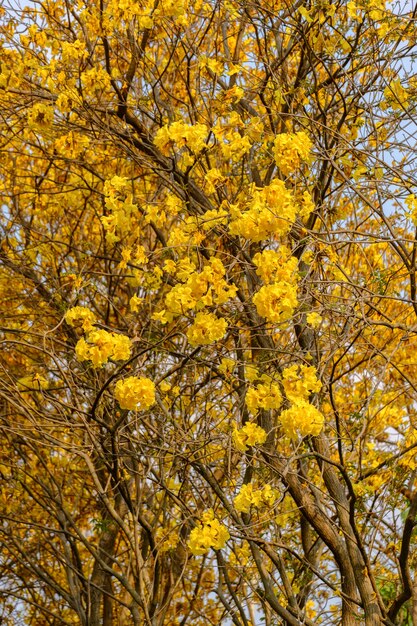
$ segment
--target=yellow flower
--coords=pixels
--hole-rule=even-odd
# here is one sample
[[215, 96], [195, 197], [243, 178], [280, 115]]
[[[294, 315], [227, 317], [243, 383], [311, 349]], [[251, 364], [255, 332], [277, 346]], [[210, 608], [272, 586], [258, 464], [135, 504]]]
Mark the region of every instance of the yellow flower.
[[207, 553], [212, 548], [216, 550], [222, 549], [230, 537], [230, 535], [226, 527], [214, 517], [214, 512], [210, 509], [204, 513], [198, 526], [191, 531], [188, 543], [191, 552], [195, 555], [202, 555]]
[[262, 444], [266, 441], [267, 435], [264, 429], [252, 422], [246, 422], [246, 424], [239, 430], [235, 428], [233, 435], [233, 440], [236, 447], [239, 451], [245, 452], [249, 446], [253, 446], [258, 444]]
[[173, 275], [175, 274], [177, 267], [177, 265], [175, 261], [171, 259], [167, 259], [165, 262], [163, 267], [164, 271]]
[[217, 186], [223, 183], [224, 177], [220, 170], [216, 168], [212, 168], [206, 172], [204, 177], [206, 182], [207, 191], [209, 194], [215, 192]]
[[253, 488], [253, 484], [246, 484], [248, 485], [243, 485], [239, 493], [234, 500], [234, 505], [237, 511], [245, 513], [248, 513], [252, 504]]
[[294, 310], [298, 304], [296, 290], [296, 286], [286, 282], [279, 282], [263, 286], [253, 297], [253, 302], [257, 309], [258, 314], [262, 316], [270, 322], [277, 323], [291, 319]]
[[239, 512], [248, 513], [252, 506], [259, 508], [265, 505], [272, 506], [279, 493], [268, 484], [260, 489], [255, 489], [252, 483], [249, 484], [243, 485], [239, 493], [234, 500], [234, 506]]
[[282, 403], [282, 397], [278, 383], [269, 382], [265, 384], [259, 384], [255, 387], [252, 387], [248, 389], [245, 400], [248, 408], [251, 413], [256, 413], [260, 408], [267, 409], [278, 409]]
[[316, 312], [312, 312], [307, 315], [307, 323], [314, 329], [318, 327], [322, 321], [322, 319], [321, 315]]
[[213, 313], [197, 313], [194, 323], [187, 331], [187, 338], [192, 346], [207, 345], [215, 342], [223, 337], [227, 329], [227, 324], [226, 320], [222, 318], [217, 318]]
[[284, 175], [289, 175], [299, 168], [302, 162], [308, 162], [312, 145], [312, 143], [304, 131], [295, 133], [286, 133], [278, 134], [274, 141], [274, 154], [276, 163]]
[[85, 307], [80, 306], [76, 306], [68, 310], [65, 315], [65, 319], [68, 325], [73, 327], [77, 326], [81, 326], [84, 332], [90, 332], [93, 328], [93, 326], [96, 322], [96, 316], [92, 311]]
[[250, 240], [258, 242], [271, 236], [275, 237], [286, 234], [290, 229], [296, 218], [298, 206], [291, 191], [285, 187], [285, 183], [276, 178], [270, 185], [261, 189], [252, 189], [252, 193], [246, 194], [253, 197], [245, 203], [243, 211], [236, 207], [230, 207], [232, 219], [229, 227], [231, 234], [238, 235]]
[[247, 364], [245, 367], [245, 374], [246, 378], [249, 382], [253, 382], [258, 379], [260, 379], [260, 375], [258, 370], [255, 366], [251, 364]]
[[122, 409], [126, 409], [133, 410], [138, 409], [142, 410], [150, 408], [155, 402], [155, 386], [152, 380], [145, 378], [140, 378], [132, 376], [122, 380], [120, 380], [116, 383], [114, 395], [119, 404]]
[[75, 350], [78, 361], [90, 360], [94, 367], [100, 367], [104, 364], [111, 358], [114, 360], [126, 360], [130, 357], [131, 351], [131, 343], [129, 338], [124, 335], [114, 333], [110, 333], [102, 329], [98, 329], [89, 333], [87, 337], [87, 342], [83, 337], [78, 341]]
[[280, 246], [278, 250], [265, 250], [261, 253], [257, 253], [252, 259], [257, 268], [256, 274], [261, 277], [264, 283], [269, 284], [276, 282], [286, 282], [291, 284], [296, 283], [298, 262], [297, 258], [292, 256], [289, 250], [284, 246]]
[[194, 309], [197, 303], [190, 286], [181, 284], [178, 284], [173, 287], [167, 295], [165, 299], [166, 306], [168, 311], [175, 314], [180, 314], [190, 309]]
[[130, 308], [130, 309], [132, 313], [138, 312], [139, 308], [143, 301], [143, 298], [141, 298], [136, 295], [135, 295], [130, 298], [129, 304]]
[[285, 434], [294, 440], [299, 434], [303, 437], [310, 435], [316, 436], [320, 434], [324, 424], [324, 416], [317, 408], [305, 400], [301, 400], [296, 404], [281, 413], [279, 417]]
[[220, 147], [224, 158], [226, 159], [230, 159], [234, 162], [237, 162], [246, 153], [250, 150], [251, 144], [250, 140], [248, 136], [241, 136], [239, 132], [235, 131], [233, 133], [229, 133], [229, 135], [226, 142], [220, 143]]
[[27, 117], [28, 124], [29, 128], [38, 129], [47, 127], [52, 125], [54, 116], [54, 112], [52, 107], [45, 103], [37, 102], [28, 110]]
[[148, 261], [148, 257], [146, 251], [146, 250], [143, 245], [138, 245], [135, 252], [134, 256], [134, 260], [135, 264], [140, 265], [146, 265]]
[[226, 358], [222, 358], [221, 362], [218, 368], [219, 371], [223, 374], [230, 376], [233, 372], [236, 366], [236, 361], [233, 359], [225, 357]]
[[202, 227], [203, 231], [207, 231], [218, 226], [227, 224], [228, 214], [226, 210], [222, 209], [215, 209], [209, 210], [204, 214], [204, 221]]
[[127, 336], [120, 334], [113, 334], [113, 344], [111, 356], [112, 359], [117, 361], [120, 360], [126, 360], [130, 357], [131, 351], [131, 344], [130, 340]]
[[285, 393], [289, 401], [295, 404], [301, 401], [308, 401], [310, 394], [321, 390], [322, 386], [321, 381], [317, 379], [317, 372], [314, 366], [297, 365], [296, 364], [284, 369], [282, 373], [282, 382]]
[[124, 270], [127, 266], [130, 260], [131, 260], [132, 250], [129, 248], [123, 248], [121, 252], [121, 255], [122, 259], [118, 265], [118, 269]]
[[300, 205], [299, 214], [301, 218], [306, 218], [315, 210], [315, 205], [311, 196], [308, 191], [304, 191], [300, 201]]
[[393, 110], [401, 110], [408, 106], [408, 97], [409, 95], [407, 91], [402, 85], [399, 78], [392, 81], [384, 90], [384, 95]]
[[164, 309], [163, 310], [155, 312], [151, 315], [151, 318], [156, 321], [158, 321], [163, 324], [165, 324], [171, 321], [172, 321], [172, 315], [169, 313]]
[[194, 125], [188, 125], [181, 121], [177, 121], [168, 126], [166, 125], [160, 128], [156, 133], [154, 139], [154, 144], [160, 149], [163, 154], [168, 155], [170, 150], [173, 145], [180, 147], [187, 146], [192, 152], [197, 153], [201, 151], [205, 146], [205, 140], [208, 134], [208, 127], [204, 124], [198, 123]]

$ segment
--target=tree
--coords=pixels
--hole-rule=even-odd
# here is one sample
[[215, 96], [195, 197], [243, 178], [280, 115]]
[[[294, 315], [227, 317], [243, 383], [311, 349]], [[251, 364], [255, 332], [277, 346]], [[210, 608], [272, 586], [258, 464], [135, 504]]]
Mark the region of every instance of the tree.
[[88, 625], [200, 625], [417, 625], [416, 521], [416, 286], [417, 186], [415, 160], [415, 9], [408, 4], [391, 6], [380, 0], [310, 3], [174, 0], [44, 0], [19, 9], [15, 3], [1, 8], [1, 204], [0, 291], [1, 370], [0, 549], [2, 624]]

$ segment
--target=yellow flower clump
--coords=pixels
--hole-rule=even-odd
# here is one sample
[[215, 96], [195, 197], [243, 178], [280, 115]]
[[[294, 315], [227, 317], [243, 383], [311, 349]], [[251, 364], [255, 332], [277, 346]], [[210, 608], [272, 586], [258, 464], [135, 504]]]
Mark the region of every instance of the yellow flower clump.
[[96, 322], [96, 317], [94, 313], [86, 307], [80, 306], [76, 306], [68, 310], [65, 315], [65, 319], [68, 325], [73, 327], [80, 326], [84, 332], [90, 332], [93, 328], [93, 326]]
[[100, 367], [110, 359], [117, 360], [127, 360], [131, 354], [131, 344], [130, 340], [127, 336], [110, 332], [100, 329], [91, 331], [87, 336], [87, 340], [82, 338], [78, 341], [75, 350], [78, 361], [91, 361], [94, 367]]
[[323, 318], [322, 318], [320, 314], [316, 312], [309, 312], [311, 313], [307, 314], [306, 320], [309, 325], [314, 329], [318, 327], [321, 323]]
[[270, 284], [276, 282], [296, 283], [297, 277], [297, 272], [298, 262], [297, 258], [292, 256], [289, 250], [284, 246], [280, 246], [278, 250], [265, 250], [261, 253], [256, 253], [252, 260], [256, 267], [256, 274], [261, 277], [265, 284]]
[[236, 448], [244, 453], [248, 447], [253, 446], [259, 444], [263, 444], [266, 440], [267, 434], [263, 428], [252, 422], [247, 422], [239, 431], [236, 427], [233, 433], [233, 440]]
[[308, 162], [312, 146], [312, 143], [307, 134], [301, 131], [294, 133], [286, 133], [278, 134], [274, 141], [274, 153], [276, 164], [284, 175], [289, 175], [299, 168], [302, 162]]
[[223, 337], [227, 329], [227, 324], [226, 320], [222, 318], [217, 318], [213, 313], [201, 313], [203, 312], [197, 314], [193, 325], [187, 330], [187, 338], [192, 346], [207, 345], [215, 342]]
[[138, 208], [134, 201], [132, 190], [132, 180], [117, 175], [106, 181], [104, 186], [105, 204], [109, 214], [101, 217], [101, 221], [106, 232], [106, 239], [111, 244], [115, 243], [132, 228], [132, 218], [138, 213]]
[[185, 259], [177, 263], [171, 260], [165, 261], [164, 270], [175, 275], [180, 282], [173, 287], [167, 294], [165, 298], [165, 309], [153, 314], [153, 318], [163, 322], [172, 321], [176, 316], [184, 314], [189, 310], [198, 310], [214, 304], [222, 305], [236, 295], [237, 288], [234, 284], [230, 284], [225, 278], [226, 270], [221, 260], [213, 256], [200, 273], [194, 271], [196, 266]]
[[237, 287], [227, 282], [224, 277], [226, 270], [220, 259], [213, 257], [200, 273], [192, 271], [192, 267], [185, 268], [182, 271], [180, 264], [176, 275], [178, 279], [182, 281], [182, 284], [175, 285], [167, 295], [165, 299], [165, 304], [169, 314], [177, 315], [181, 314], [188, 309], [193, 309], [199, 306], [210, 306], [213, 304], [223, 304], [236, 295]]
[[283, 370], [282, 375], [282, 383], [287, 399], [291, 402], [292, 406], [281, 413], [279, 418], [281, 422], [284, 433], [291, 438], [295, 438], [299, 435], [303, 436], [312, 435], [317, 436], [321, 431], [324, 424], [324, 416], [316, 407], [309, 402], [309, 398], [312, 393], [316, 393], [320, 391], [322, 387], [322, 383], [317, 377], [317, 372], [315, 366], [308, 366], [295, 364]]
[[131, 376], [125, 379], [117, 381], [115, 388], [114, 396], [122, 409], [134, 410], [136, 409], [145, 410], [151, 407], [155, 402], [155, 385], [151, 379], [140, 377]]
[[265, 505], [272, 507], [279, 493], [268, 484], [260, 489], [255, 489], [252, 483], [243, 485], [239, 493], [234, 500], [234, 505], [237, 511], [245, 513], [248, 513], [251, 507], [259, 508]]
[[232, 220], [229, 227], [232, 235], [239, 235], [256, 243], [273, 235], [274, 237], [286, 234], [290, 229], [295, 220], [299, 207], [291, 191], [285, 187], [285, 183], [276, 178], [270, 185], [261, 189], [253, 189], [251, 201], [245, 203], [243, 210], [235, 207], [231, 208]]
[[297, 290], [295, 285], [284, 281], [262, 286], [260, 290], [254, 295], [252, 300], [256, 307], [258, 314], [273, 323], [277, 323], [289, 320], [298, 304], [297, 297]]
[[248, 389], [245, 400], [248, 408], [251, 413], [255, 413], [260, 409], [278, 409], [282, 403], [282, 395], [278, 384], [267, 379], [267, 382], [258, 384], [256, 387], [252, 387]]
[[54, 117], [54, 110], [50, 105], [45, 103], [37, 102], [28, 110], [27, 117], [28, 127], [32, 129], [38, 130], [52, 125]]
[[283, 411], [279, 417], [284, 433], [289, 437], [293, 439], [300, 435], [303, 437], [310, 435], [316, 436], [320, 434], [324, 424], [324, 416], [315, 406], [304, 400], [300, 400], [290, 408]]
[[322, 387], [321, 381], [317, 379], [317, 372], [315, 366], [308, 366], [295, 364], [283, 370], [282, 375], [282, 383], [286, 396], [290, 402], [295, 403], [299, 402], [301, 400], [308, 400], [311, 393], [319, 392]]
[[207, 553], [212, 548], [216, 550], [223, 548], [230, 537], [230, 535], [227, 529], [219, 520], [215, 518], [213, 510], [210, 509], [204, 513], [198, 526], [191, 531], [188, 543], [188, 546], [193, 555], [202, 555]]
[[169, 125], [165, 125], [158, 130], [154, 138], [154, 143], [156, 147], [160, 149], [163, 154], [168, 155], [171, 147], [175, 145], [179, 148], [186, 146], [190, 148], [192, 152], [197, 153], [201, 151], [205, 146], [205, 140], [208, 135], [208, 127], [204, 124], [198, 123], [194, 125], [187, 125], [182, 121], [178, 121]]

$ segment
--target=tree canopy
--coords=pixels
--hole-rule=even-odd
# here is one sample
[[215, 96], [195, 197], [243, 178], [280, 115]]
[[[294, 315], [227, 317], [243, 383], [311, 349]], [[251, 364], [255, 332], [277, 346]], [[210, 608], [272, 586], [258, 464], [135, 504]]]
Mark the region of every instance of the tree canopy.
[[412, 4], [379, 0], [41, 0], [25, 5], [5, 1], [0, 9], [0, 234], [0, 437], [0, 621], [6, 625], [69, 626], [187, 626], [417, 625], [417, 457], [417, 305], [416, 36], [416, 12]]

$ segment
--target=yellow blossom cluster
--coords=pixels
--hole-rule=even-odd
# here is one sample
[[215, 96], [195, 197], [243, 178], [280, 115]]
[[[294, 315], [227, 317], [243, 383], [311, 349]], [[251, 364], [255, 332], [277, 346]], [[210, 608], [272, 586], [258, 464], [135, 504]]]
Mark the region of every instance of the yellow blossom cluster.
[[143, 301], [143, 298], [139, 297], [135, 294], [130, 298], [129, 303], [130, 311], [133, 313], [138, 312]]
[[136, 409], [145, 410], [151, 407], [155, 402], [155, 386], [152, 380], [142, 377], [131, 376], [125, 379], [117, 381], [115, 388], [114, 395], [119, 404], [122, 409], [134, 410]]
[[37, 102], [28, 110], [27, 117], [28, 127], [35, 130], [50, 126], [52, 125], [54, 117], [54, 112], [53, 108], [49, 105], [41, 102]]
[[85, 307], [81, 306], [76, 306], [68, 310], [65, 315], [65, 320], [69, 326], [74, 327], [81, 327], [84, 332], [90, 332], [97, 320], [95, 314], [89, 309]]
[[308, 191], [304, 191], [300, 198], [298, 199], [299, 205], [299, 216], [302, 218], [306, 218], [312, 213], [315, 208], [315, 204], [311, 195]]
[[168, 17], [173, 18], [177, 24], [187, 24], [185, 11], [187, 6], [186, 0], [163, 0], [155, 5], [155, 3], [149, 0], [142, 2], [133, 2], [130, 0], [109, 0], [103, 12], [103, 26], [104, 32], [111, 32], [115, 25], [119, 24], [121, 19], [127, 23], [134, 19], [137, 24], [138, 29], [151, 29], [158, 25], [162, 20]]
[[234, 370], [236, 366], [236, 361], [233, 359], [226, 357], [221, 359], [221, 362], [218, 368], [219, 371], [227, 377], [230, 377]]
[[[236, 112], [232, 112], [227, 118], [222, 121], [218, 120], [213, 128], [213, 132], [219, 145], [224, 159], [231, 159], [234, 163], [243, 157], [243, 155], [249, 151], [251, 147], [251, 142], [247, 133], [241, 133], [244, 125], [240, 117]], [[227, 95], [230, 100], [239, 100], [243, 95], [235, 84], [235, 88], [230, 90]]]
[[235, 427], [233, 434], [233, 440], [236, 448], [244, 453], [247, 449], [247, 448], [258, 444], [263, 444], [266, 440], [267, 434], [263, 428], [252, 422], [246, 422], [244, 426], [239, 430]]
[[156, 132], [154, 139], [155, 146], [160, 149], [164, 155], [169, 155], [171, 149], [174, 145], [178, 148], [186, 146], [194, 153], [200, 152], [206, 145], [205, 141], [208, 134], [208, 129], [205, 124], [197, 123], [194, 125], [188, 125], [182, 121], [178, 121], [169, 125], [165, 125]]
[[124, 335], [106, 331], [102, 328], [88, 332], [87, 339], [81, 338], [78, 342], [75, 349], [76, 355], [79, 361], [91, 361], [94, 367], [100, 367], [106, 363], [110, 359], [117, 361], [120, 360], [126, 360], [130, 357], [131, 351], [131, 343], [129, 338]]
[[230, 537], [230, 535], [227, 529], [219, 520], [215, 518], [213, 510], [210, 509], [204, 513], [198, 526], [191, 531], [188, 543], [188, 546], [193, 555], [202, 555], [207, 553], [212, 548], [216, 550], [222, 549]]
[[198, 231], [198, 227], [196, 224], [196, 220], [194, 216], [191, 216], [186, 218], [180, 226], [173, 226], [170, 232], [167, 243], [169, 247], [176, 248], [183, 247], [187, 247], [190, 245], [199, 245], [204, 238], [204, 234]]
[[220, 305], [226, 303], [230, 298], [235, 296], [237, 290], [236, 286], [227, 282], [224, 277], [226, 272], [225, 268], [220, 259], [213, 256], [201, 272], [194, 272], [195, 265], [183, 261], [177, 265], [172, 261], [168, 260], [164, 266], [166, 270], [176, 274], [177, 278], [183, 282], [174, 286], [166, 296], [165, 301], [166, 308], [161, 313], [166, 321], [171, 321], [177, 315], [181, 315], [188, 310], [197, 309], [215, 304]]
[[223, 318], [218, 318], [212, 313], [207, 313], [200, 312], [196, 316], [193, 324], [189, 328], [187, 332], [187, 338], [192, 346], [207, 345], [215, 342], [222, 338], [226, 332], [227, 328], [227, 321]]
[[320, 391], [322, 387], [321, 381], [317, 379], [317, 372], [314, 366], [299, 365], [296, 364], [284, 369], [282, 373], [282, 382], [285, 393], [288, 400], [293, 403], [298, 403], [300, 400], [307, 401], [311, 393], [315, 393]]
[[295, 285], [285, 282], [279, 282], [268, 285], [264, 285], [253, 297], [252, 300], [256, 307], [258, 314], [273, 323], [283, 322], [288, 320], [292, 317], [294, 309], [298, 306], [297, 295], [297, 289]]
[[100, 97], [103, 91], [109, 91], [111, 84], [111, 80], [107, 71], [99, 65], [85, 70], [80, 74], [80, 77], [82, 82], [83, 90], [88, 91], [91, 96]]
[[322, 383], [317, 377], [317, 372], [314, 366], [299, 365], [295, 364], [284, 369], [282, 373], [282, 385], [286, 396], [291, 404], [290, 408], [283, 411], [279, 417], [283, 429], [286, 435], [291, 438], [295, 438], [299, 435], [303, 436], [312, 435], [318, 435], [322, 430], [324, 423], [324, 416], [316, 407], [309, 402], [310, 394], [319, 392], [322, 387]]
[[308, 162], [312, 146], [312, 142], [304, 131], [293, 133], [284, 133], [276, 135], [274, 142], [274, 155], [276, 164], [284, 175], [289, 175], [299, 168], [302, 162]]
[[54, 146], [58, 154], [65, 156], [67, 158], [76, 158], [87, 149], [89, 145], [89, 141], [88, 137], [77, 134], [71, 131], [69, 133], [62, 135], [55, 140]]
[[203, 220], [202, 228], [204, 231], [208, 231], [214, 228], [222, 225], [226, 225], [228, 220], [228, 212], [224, 209], [220, 208], [206, 211], [204, 215]]
[[221, 185], [225, 178], [220, 170], [216, 168], [211, 168], [206, 172], [204, 176], [205, 182], [205, 189], [208, 194], [214, 193], [219, 185]]
[[251, 144], [249, 137], [245, 135], [243, 136], [237, 131], [233, 131], [230, 136], [227, 140], [220, 143], [222, 154], [225, 159], [231, 159], [234, 163], [241, 159], [243, 155], [249, 151]]
[[61, 113], [69, 113], [77, 106], [79, 99], [76, 92], [72, 89], [67, 89], [63, 88], [57, 99], [55, 103], [57, 110]]
[[249, 194], [251, 198], [248, 202], [245, 195], [243, 210], [237, 206], [231, 207], [231, 214], [232, 220], [229, 227], [231, 234], [239, 235], [256, 243], [273, 235], [275, 237], [285, 235], [290, 229], [299, 210], [299, 206], [290, 190], [286, 188], [285, 183], [277, 178], [270, 185], [260, 189], [253, 187]]
[[293, 439], [300, 435], [303, 437], [310, 435], [317, 436], [322, 430], [324, 423], [324, 415], [313, 405], [305, 400], [299, 400], [297, 403], [282, 412], [279, 417], [284, 433], [289, 437]]
[[245, 400], [248, 408], [251, 413], [255, 413], [260, 409], [279, 409], [282, 403], [282, 396], [279, 385], [278, 383], [274, 382], [265, 374], [261, 379], [266, 381], [248, 389]]
[[323, 318], [322, 317], [319, 313], [315, 312], [309, 312], [311, 313], [307, 314], [306, 320], [309, 325], [314, 329], [320, 326], [321, 323]]
[[132, 183], [126, 177], [114, 176], [104, 184], [105, 204], [109, 214], [101, 218], [106, 234], [107, 241], [111, 244], [119, 241], [122, 236], [132, 230], [132, 217], [137, 214], [138, 210], [137, 205], [133, 202]]
[[234, 500], [234, 506], [239, 512], [248, 513], [251, 507], [260, 508], [265, 505], [272, 507], [278, 496], [277, 490], [273, 489], [268, 483], [262, 488], [258, 489], [254, 488], [253, 484], [249, 483], [242, 486], [241, 490]]
[[248, 541], [243, 541], [241, 546], [234, 546], [234, 551], [230, 554], [229, 559], [229, 563], [233, 568], [241, 566], [247, 568], [250, 560], [251, 554], [251, 550]]
[[88, 51], [85, 42], [79, 39], [75, 39], [77, 40], [71, 42], [63, 41], [61, 43], [61, 58], [64, 63], [72, 63], [83, 60], [88, 56]]
[[165, 553], [176, 548], [180, 540], [178, 529], [178, 521], [173, 521], [165, 525], [165, 526], [157, 528], [155, 535], [155, 539], [157, 544], [158, 552]]
[[296, 282], [297, 276], [298, 261], [296, 257], [291, 256], [289, 249], [285, 246], [280, 246], [278, 250], [267, 249], [260, 253], [255, 254], [252, 260], [255, 266], [257, 267], [256, 272], [261, 278], [265, 284], [269, 284], [282, 281], [288, 283], [292, 283]]

